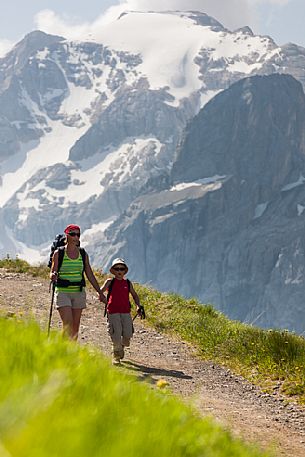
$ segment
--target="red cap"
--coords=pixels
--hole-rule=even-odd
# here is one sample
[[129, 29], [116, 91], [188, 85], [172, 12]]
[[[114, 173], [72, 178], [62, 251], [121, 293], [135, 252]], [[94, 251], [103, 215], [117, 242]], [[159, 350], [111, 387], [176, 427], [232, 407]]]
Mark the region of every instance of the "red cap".
[[80, 227], [77, 225], [71, 224], [69, 225], [65, 228], [64, 233], [67, 234], [72, 231], [79, 231], [80, 233]]

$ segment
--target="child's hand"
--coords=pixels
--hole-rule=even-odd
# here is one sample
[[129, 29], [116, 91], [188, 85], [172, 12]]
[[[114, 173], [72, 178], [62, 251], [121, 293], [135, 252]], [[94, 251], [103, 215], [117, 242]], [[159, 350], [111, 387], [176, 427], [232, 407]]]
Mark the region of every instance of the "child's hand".
[[137, 312], [138, 316], [142, 319], [145, 319], [146, 317], [144, 307], [142, 305], [138, 305], [140, 306], [137, 306]]

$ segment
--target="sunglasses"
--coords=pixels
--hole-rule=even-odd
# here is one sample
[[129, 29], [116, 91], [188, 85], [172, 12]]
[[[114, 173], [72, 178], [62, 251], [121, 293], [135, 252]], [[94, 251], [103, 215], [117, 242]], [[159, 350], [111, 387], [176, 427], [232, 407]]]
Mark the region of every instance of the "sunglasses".
[[80, 237], [80, 233], [79, 232], [75, 232], [71, 231], [73, 232], [68, 232], [68, 235], [73, 237], [78, 236], [76, 237]]
[[122, 271], [122, 272], [126, 270], [126, 268], [124, 267], [114, 267], [113, 270], [118, 271]]

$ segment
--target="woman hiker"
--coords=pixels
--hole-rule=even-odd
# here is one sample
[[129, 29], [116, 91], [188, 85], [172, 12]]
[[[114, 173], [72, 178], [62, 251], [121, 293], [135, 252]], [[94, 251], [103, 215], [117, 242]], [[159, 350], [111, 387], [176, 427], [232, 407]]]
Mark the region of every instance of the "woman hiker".
[[80, 242], [80, 226], [71, 224], [65, 228], [64, 232], [66, 236], [66, 245], [56, 250], [53, 256], [50, 278], [55, 284], [55, 306], [59, 313], [63, 326], [64, 334], [77, 341], [82, 310], [86, 308], [86, 297], [84, 273], [98, 294], [101, 302], [106, 302], [105, 296], [101, 293], [99, 285], [90, 265], [88, 255], [83, 248], [79, 248]]

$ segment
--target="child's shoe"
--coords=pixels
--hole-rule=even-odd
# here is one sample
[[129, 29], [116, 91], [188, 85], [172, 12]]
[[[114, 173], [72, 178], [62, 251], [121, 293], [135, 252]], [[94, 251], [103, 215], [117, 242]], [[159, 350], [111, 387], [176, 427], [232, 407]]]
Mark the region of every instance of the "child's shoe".
[[112, 365], [116, 366], [120, 365], [120, 358], [114, 357], [112, 360]]
[[118, 365], [120, 364], [120, 360], [124, 358], [124, 349], [120, 349], [122, 350], [115, 350], [113, 353], [113, 365]]

